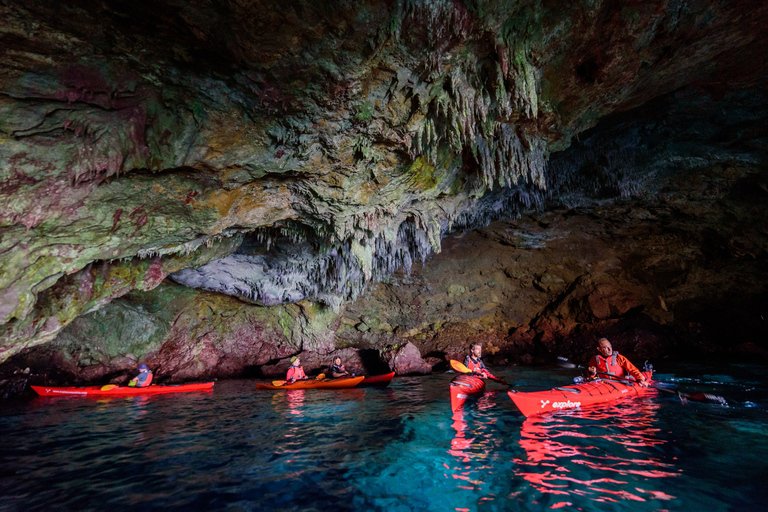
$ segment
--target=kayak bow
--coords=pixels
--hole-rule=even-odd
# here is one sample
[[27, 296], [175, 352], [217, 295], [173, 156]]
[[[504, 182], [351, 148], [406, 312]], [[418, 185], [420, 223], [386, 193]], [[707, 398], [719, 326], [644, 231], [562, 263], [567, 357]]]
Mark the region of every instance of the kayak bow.
[[390, 373], [381, 375], [373, 376], [368, 376], [356, 387], [387, 387], [395, 376], [395, 371]]
[[463, 374], [459, 374], [451, 382], [449, 387], [452, 411], [454, 411], [463, 405], [469, 398], [476, 398], [483, 395], [485, 391], [485, 381], [479, 377]]

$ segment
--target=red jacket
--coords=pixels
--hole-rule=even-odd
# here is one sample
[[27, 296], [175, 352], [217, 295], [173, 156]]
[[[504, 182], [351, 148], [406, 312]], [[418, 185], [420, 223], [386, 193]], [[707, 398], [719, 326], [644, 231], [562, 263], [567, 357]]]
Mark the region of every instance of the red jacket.
[[306, 378], [303, 368], [303, 366], [291, 366], [287, 372], [286, 379], [288, 381], [292, 381], [304, 379]]
[[620, 377], [632, 376], [639, 381], [644, 378], [640, 371], [625, 357], [614, 351], [613, 354], [606, 359], [600, 355], [593, 356], [589, 363], [589, 366], [595, 366], [599, 373], [606, 373]]

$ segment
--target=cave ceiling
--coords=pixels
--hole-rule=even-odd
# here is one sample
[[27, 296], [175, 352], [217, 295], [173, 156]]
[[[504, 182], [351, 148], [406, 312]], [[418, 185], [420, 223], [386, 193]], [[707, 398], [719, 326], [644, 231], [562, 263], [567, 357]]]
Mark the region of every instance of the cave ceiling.
[[72, 320], [132, 291], [152, 289], [170, 274], [178, 283], [221, 292], [267, 306], [310, 299], [338, 308], [361, 293], [371, 283], [440, 251], [442, 237], [453, 230], [470, 228], [558, 200], [639, 194], [652, 185], [651, 164], [618, 177], [616, 169], [595, 177], [595, 167], [564, 153], [602, 119], [609, 118], [620, 132], [623, 112], [652, 116], [678, 107], [713, 116], [738, 94], [750, 96], [749, 109], [765, 106], [768, 7], [763, 1], [719, 2], [706, 1], [578, 2], [474, 0], [308, 1], [207, 1], [105, 2], [81, 1], [6, 1], [0, 4], [0, 279], [0, 361], [29, 346], [51, 340]]

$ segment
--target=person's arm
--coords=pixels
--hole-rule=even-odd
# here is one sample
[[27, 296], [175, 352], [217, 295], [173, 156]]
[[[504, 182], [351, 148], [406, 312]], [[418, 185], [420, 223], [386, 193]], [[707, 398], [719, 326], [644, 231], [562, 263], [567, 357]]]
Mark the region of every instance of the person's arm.
[[483, 361], [481, 360], [480, 359], [481, 368], [481, 372], [487, 377], [495, 378], [492, 374], [487, 368]]
[[286, 376], [286, 381], [287, 381], [291, 382], [295, 380], [294, 376], [296, 372], [295, 367], [291, 366], [288, 370]]
[[627, 358], [620, 354], [619, 355], [619, 363], [621, 367], [625, 370], [625, 372], [635, 378], [641, 385], [646, 385], [647, 387], [647, 382], [645, 378], [642, 374]]
[[588, 370], [590, 374], [591, 377], [595, 377], [597, 375], [597, 371], [598, 361], [596, 356], [593, 356], [590, 360], [588, 366]]

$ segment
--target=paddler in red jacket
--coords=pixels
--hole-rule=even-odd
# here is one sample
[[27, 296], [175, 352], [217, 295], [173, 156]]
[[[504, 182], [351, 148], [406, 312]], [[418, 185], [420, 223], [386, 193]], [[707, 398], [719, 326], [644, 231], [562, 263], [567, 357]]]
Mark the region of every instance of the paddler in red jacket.
[[482, 350], [482, 345], [478, 342], [474, 342], [470, 348], [470, 354], [465, 359], [464, 364], [468, 369], [481, 378], [493, 377], [484, 364], [481, 358]]
[[625, 357], [613, 351], [610, 341], [606, 338], [601, 338], [598, 342], [598, 350], [600, 354], [593, 356], [589, 363], [588, 370], [590, 374], [590, 378], [597, 378], [598, 371], [602, 377], [607, 377], [614, 376], [617, 378], [626, 378], [630, 377], [637, 381], [640, 386], [647, 387], [648, 383], [640, 371]]
[[299, 356], [294, 356], [290, 358], [291, 366], [287, 372], [286, 379], [287, 383], [292, 383], [298, 380], [306, 380], [307, 378], [302, 366], [300, 360]]

